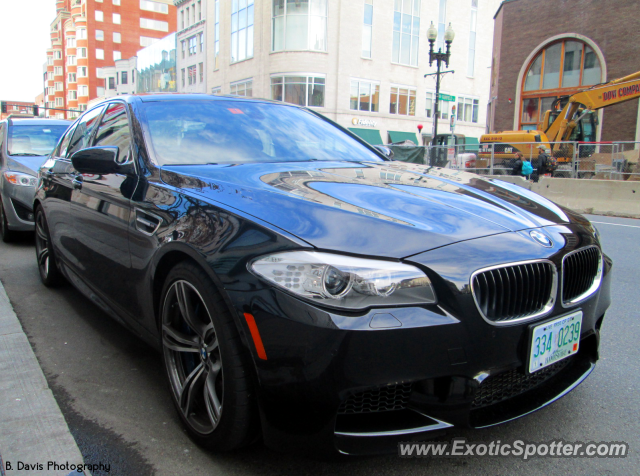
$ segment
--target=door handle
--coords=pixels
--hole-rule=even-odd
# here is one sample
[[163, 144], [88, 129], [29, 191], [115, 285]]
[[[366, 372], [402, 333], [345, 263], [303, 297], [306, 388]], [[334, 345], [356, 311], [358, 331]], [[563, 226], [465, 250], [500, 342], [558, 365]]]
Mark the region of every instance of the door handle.
[[80, 190], [82, 187], [83, 183], [82, 176], [77, 176], [72, 180], [73, 188], [76, 190]]

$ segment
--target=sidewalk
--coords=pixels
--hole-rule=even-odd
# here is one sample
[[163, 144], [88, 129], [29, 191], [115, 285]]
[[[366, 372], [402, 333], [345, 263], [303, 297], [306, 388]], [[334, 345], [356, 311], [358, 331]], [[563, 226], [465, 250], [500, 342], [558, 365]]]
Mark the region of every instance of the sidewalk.
[[0, 282], [0, 461], [4, 461], [4, 467], [0, 463], [0, 475], [5, 476], [33, 476], [37, 475], [62, 476], [81, 473], [71, 470], [72, 465], [84, 464], [82, 456], [49, 387], [42, 371], [10, 303], [4, 288]]

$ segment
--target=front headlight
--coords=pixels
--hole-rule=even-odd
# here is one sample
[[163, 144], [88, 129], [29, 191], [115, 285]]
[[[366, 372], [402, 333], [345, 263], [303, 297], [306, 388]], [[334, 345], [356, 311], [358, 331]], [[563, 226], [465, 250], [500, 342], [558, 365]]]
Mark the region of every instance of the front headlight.
[[351, 257], [327, 253], [304, 251], [295, 251], [267, 255], [254, 260], [250, 265], [251, 270], [274, 285], [291, 292], [301, 297], [324, 305], [354, 310], [358, 310], [373, 306], [383, 306], [425, 304], [436, 303], [435, 293], [428, 277], [420, 270], [407, 264]]
[[6, 180], [10, 183], [15, 185], [24, 186], [36, 186], [38, 179], [30, 175], [16, 172], [9, 171], [5, 171], [4, 174]]

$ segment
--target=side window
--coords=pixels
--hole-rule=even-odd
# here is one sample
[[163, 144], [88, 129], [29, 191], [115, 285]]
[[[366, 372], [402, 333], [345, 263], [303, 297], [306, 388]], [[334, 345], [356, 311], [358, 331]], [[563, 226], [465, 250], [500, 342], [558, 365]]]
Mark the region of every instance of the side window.
[[104, 109], [104, 105], [103, 107], [98, 107], [86, 113], [81, 119], [76, 128], [68, 148], [68, 152], [67, 156], [69, 157], [77, 151], [88, 146], [88, 143], [92, 132], [96, 126], [98, 119]]
[[109, 105], [104, 115], [96, 135], [94, 146], [117, 146], [119, 149], [118, 162], [122, 163], [128, 161], [130, 152], [131, 137], [125, 104], [119, 102]]
[[76, 127], [74, 124], [65, 134], [59, 143], [51, 157], [65, 157], [67, 152], [68, 147], [72, 136], [73, 136]]

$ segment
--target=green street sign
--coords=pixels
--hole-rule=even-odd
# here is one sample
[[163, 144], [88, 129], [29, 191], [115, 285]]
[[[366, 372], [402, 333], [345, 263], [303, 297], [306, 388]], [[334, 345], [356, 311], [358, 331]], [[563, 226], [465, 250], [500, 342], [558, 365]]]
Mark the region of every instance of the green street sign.
[[439, 93], [439, 100], [442, 101], [455, 102], [456, 100], [455, 96]]

